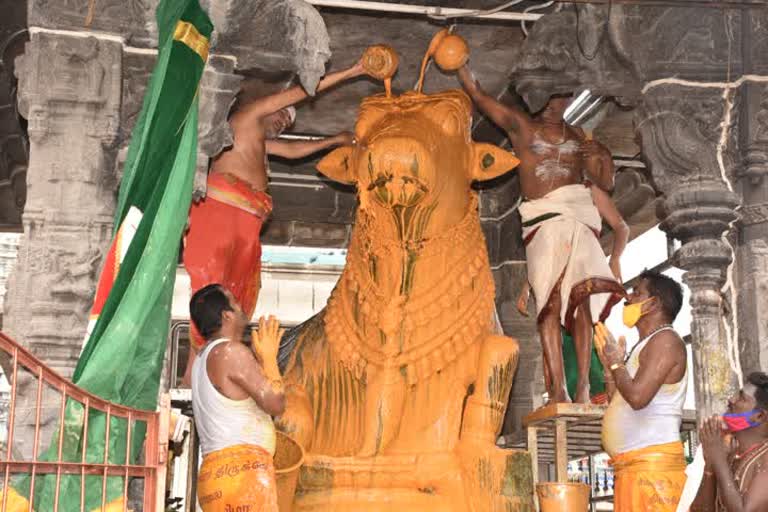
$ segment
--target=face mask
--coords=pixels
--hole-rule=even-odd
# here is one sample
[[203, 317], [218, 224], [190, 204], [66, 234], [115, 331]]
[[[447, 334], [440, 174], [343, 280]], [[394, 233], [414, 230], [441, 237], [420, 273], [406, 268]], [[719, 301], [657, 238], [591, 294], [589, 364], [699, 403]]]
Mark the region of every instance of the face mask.
[[642, 309], [642, 305], [651, 300], [652, 300], [652, 297], [641, 302], [632, 304], [625, 304], [623, 311], [623, 322], [627, 328], [633, 328], [637, 323], [643, 314]]
[[754, 422], [749, 418], [761, 411], [757, 409], [752, 409], [754, 410], [742, 413], [728, 413], [721, 415], [730, 432], [738, 432], [760, 425], [760, 422]]

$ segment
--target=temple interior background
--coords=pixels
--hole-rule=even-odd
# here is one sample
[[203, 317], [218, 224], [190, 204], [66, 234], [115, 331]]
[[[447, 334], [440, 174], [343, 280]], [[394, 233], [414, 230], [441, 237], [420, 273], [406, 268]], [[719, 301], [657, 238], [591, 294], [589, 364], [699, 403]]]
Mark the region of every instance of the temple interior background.
[[[617, 171], [613, 200], [631, 228], [631, 242], [622, 259], [626, 286], [645, 269], [655, 269], [684, 282], [686, 306], [674, 326], [687, 342], [691, 372], [686, 408], [690, 422], [720, 408], [748, 371], [768, 369], [768, 30], [768, 9], [762, 1], [672, 0], [648, 2], [518, 2], [511, 11], [540, 16], [531, 21], [463, 18], [445, 22], [414, 14], [379, 11], [296, 0], [205, 0], [201, 4], [212, 9], [217, 34], [202, 84], [197, 190], [200, 196], [209, 162], [227, 143], [226, 115], [241, 87], [251, 96], [267, 95], [293, 83], [313, 83], [323, 72], [351, 65], [369, 44], [390, 44], [400, 54], [400, 68], [392, 86], [399, 92], [414, 88], [423, 52], [437, 28], [450, 25], [470, 43], [472, 69], [485, 89], [503, 102], [525, 108], [552, 94], [573, 90], [582, 100], [570, 119], [610, 149]], [[78, 357], [93, 291], [106, 246], [127, 144], [154, 58], [153, 0], [99, 0], [95, 18], [88, 28], [84, 24], [88, 1], [0, 0], [0, 299], [3, 327], [62, 375], [70, 376]], [[276, 207], [264, 230], [263, 287], [255, 315], [276, 314], [286, 326], [296, 325], [322, 309], [343, 267], [356, 205], [354, 189], [330, 182], [315, 170], [320, 155], [298, 162], [270, 159], [270, 188]], [[543, 403], [542, 357], [533, 313], [523, 317], [514, 307], [526, 274], [518, 206], [520, 197], [518, 177], [511, 173], [478, 186], [481, 219], [496, 286], [496, 306], [504, 332], [520, 341], [520, 364], [509, 402], [501, 442], [513, 447], [525, 442], [522, 417]], [[282, 137], [289, 141], [325, 137], [352, 128], [360, 98], [382, 91], [380, 82], [359, 78], [300, 104], [295, 124]], [[181, 402], [189, 396], [178, 385], [188, 345], [188, 277], [178, 267], [164, 385]], [[572, 459], [568, 474], [593, 486], [595, 510], [608, 510], [611, 477], [604, 454]], [[505, 134], [476, 112], [471, 130], [474, 140], [511, 148]], [[387, 4], [486, 9], [499, 5], [499, 0], [407, 0]], [[426, 93], [458, 87], [455, 76], [433, 69], [427, 74]], [[0, 426], [9, 386], [0, 374]], [[623, 332], [619, 307], [606, 323], [615, 332]], [[605, 225], [600, 245], [610, 249], [613, 234]]]

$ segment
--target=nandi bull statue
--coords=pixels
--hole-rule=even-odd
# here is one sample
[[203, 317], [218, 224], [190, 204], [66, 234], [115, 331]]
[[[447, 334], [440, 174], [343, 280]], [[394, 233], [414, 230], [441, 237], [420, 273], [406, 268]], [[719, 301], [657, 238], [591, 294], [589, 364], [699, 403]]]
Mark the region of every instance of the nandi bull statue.
[[[471, 102], [461, 90], [432, 94], [411, 91], [400, 96], [379, 95], [363, 99], [355, 129], [357, 145], [335, 149], [318, 164], [319, 171], [332, 180], [356, 185], [359, 201], [345, 269], [325, 309], [283, 339], [284, 377], [287, 387], [287, 410], [277, 425], [297, 440], [307, 453], [299, 478], [293, 510], [321, 511], [532, 511], [531, 460], [526, 452], [500, 449], [496, 444], [518, 360], [518, 342], [496, 333], [493, 281], [478, 212], [478, 201], [470, 183], [494, 178], [514, 168], [518, 161], [512, 154], [492, 145], [475, 143], [470, 138]], [[375, 47], [376, 52], [392, 52], [385, 47]], [[379, 62], [397, 62], [379, 55]]]

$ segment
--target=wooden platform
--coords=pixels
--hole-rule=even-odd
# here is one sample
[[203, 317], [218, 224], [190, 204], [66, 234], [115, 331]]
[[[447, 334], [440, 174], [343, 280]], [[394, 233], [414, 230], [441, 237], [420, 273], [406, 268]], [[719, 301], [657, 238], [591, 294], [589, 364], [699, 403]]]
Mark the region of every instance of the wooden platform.
[[[538, 476], [538, 464], [555, 462], [557, 481], [567, 481], [567, 461], [581, 458], [602, 452], [601, 435], [602, 419], [607, 406], [600, 405], [559, 403], [539, 408], [523, 418], [523, 425], [526, 429], [526, 433], [504, 443], [505, 447], [527, 449], [531, 454], [535, 480]], [[691, 413], [683, 416], [682, 433], [696, 429], [695, 415]]]

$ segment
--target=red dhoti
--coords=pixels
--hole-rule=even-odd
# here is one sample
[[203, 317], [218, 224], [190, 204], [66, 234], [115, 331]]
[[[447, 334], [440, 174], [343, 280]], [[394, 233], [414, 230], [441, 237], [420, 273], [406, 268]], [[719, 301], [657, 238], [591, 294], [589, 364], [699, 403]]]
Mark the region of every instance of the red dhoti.
[[[192, 294], [208, 284], [219, 283], [228, 289], [238, 301], [245, 314], [250, 318], [254, 312], [261, 284], [261, 247], [259, 235], [262, 226], [272, 209], [272, 198], [263, 191], [255, 190], [250, 184], [228, 173], [217, 172], [209, 175], [206, 198], [191, 207], [189, 217], [190, 228], [185, 236], [183, 262], [190, 277]], [[201, 347], [204, 341], [193, 324], [191, 330], [192, 342]]]

